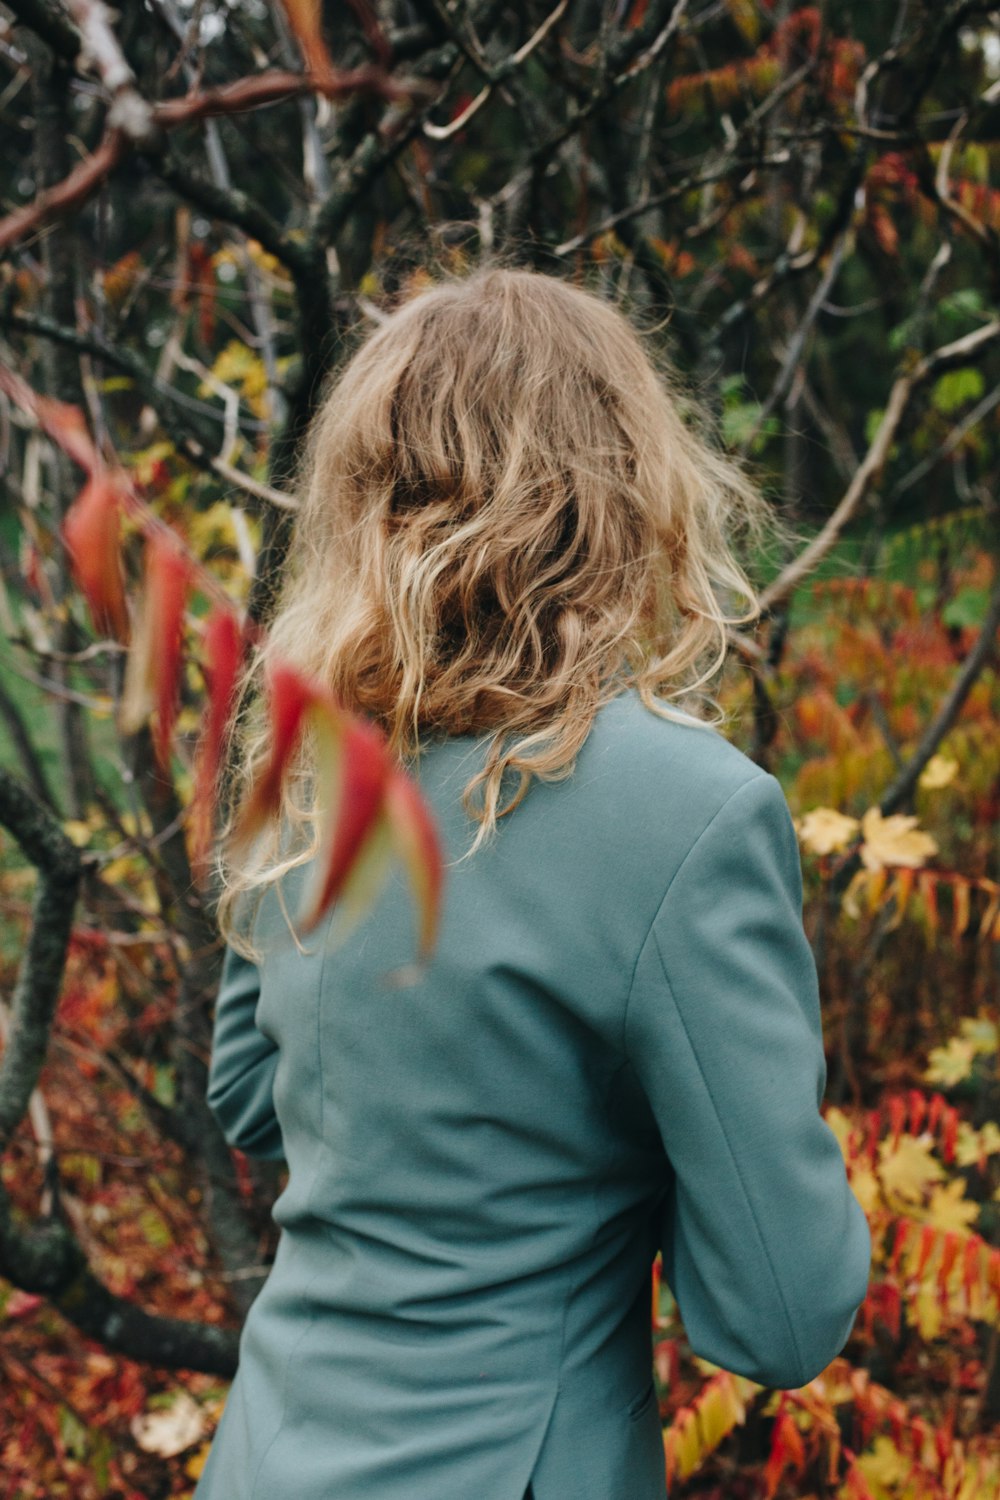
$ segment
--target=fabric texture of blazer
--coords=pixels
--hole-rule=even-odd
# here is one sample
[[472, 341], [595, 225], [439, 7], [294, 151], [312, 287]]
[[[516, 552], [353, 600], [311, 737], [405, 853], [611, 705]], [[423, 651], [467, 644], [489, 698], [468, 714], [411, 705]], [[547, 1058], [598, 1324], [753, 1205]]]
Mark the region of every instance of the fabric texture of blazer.
[[[826, 1080], [816, 966], [802, 922], [802, 874], [794, 825], [780, 784], [715, 730], [658, 719], [630, 687], [600, 709], [568, 779], [534, 783], [488, 845], [446, 871], [440, 944], [418, 983], [394, 988], [385, 978], [415, 957], [415, 913], [400, 869], [347, 940], [331, 947], [328, 918], [298, 952], [271, 889], [258, 914], [259, 967], [227, 949], [216, 1011], [208, 1100], [229, 1142], [253, 1157], [288, 1160], [289, 1177], [272, 1210], [281, 1231], [272, 1268], [241, 1330], [239, 1363], [194, 1500], [522, 1500], [530, 1481], [535, 1500], [664, 1500], [664, 1448], [652, 1372], [650, 1270], [658, 1248], [693, 1351], [715, 1364], [780, 1389], [812, 1380], [845, 1345], [866, 1290], [872, 1244], [865, 1216], [849, 1185], [841, 1150], [819, 1111]], [[486, 739], [459, 737], [430, 742], [415, 772], [437, 822], [447, 862], [466, 853], [476, 829], [458, 803]], [[283, 881], [288, 911], [296, 912], [301, 866]]]

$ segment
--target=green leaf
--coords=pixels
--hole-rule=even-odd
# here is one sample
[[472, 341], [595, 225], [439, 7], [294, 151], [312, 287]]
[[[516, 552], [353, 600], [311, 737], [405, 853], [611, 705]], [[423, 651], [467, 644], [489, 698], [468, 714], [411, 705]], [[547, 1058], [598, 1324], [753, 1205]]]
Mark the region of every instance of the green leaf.
[[160, 1103], [169, 1108], [175, 1104], [176, 1091], [175, 1087], [176, 1081], [173, 1067], [168, 1064], [155, 1064], [154, 1069], [154, 1079], [151, 1091]]
[[985, 616], [989, 598], [987, 590], [971, 587], [966, 587], [959, 590], [943, 609], [941, 615], [942, 622], [947, 626], [953, 628], [968, 628], [980, 625]]
[[966, 404], [979, 398], [985, 389], [983, 374], [976, 367], [964, 367], [946, 372], [935, 382], [931, 392], [931, 399], [935, 408], [944, 414], [950, 414]]
[[172, 1238], [170, 1230], [162, 1215], [154, 1208], [150, 1207], [143, 1210], [139, 1216], [138, 1221], [147, 1243], [155, 1248], [162, 1249], [168, 1248], [172, 1243]]
[[61, 1404], [58, 1408], [58, 1421], [60, 1437], [67, 1454], [76, 1459], [85, 1459], [88, 1453], [89, 1435], [87, 1428], [68, 1407]]

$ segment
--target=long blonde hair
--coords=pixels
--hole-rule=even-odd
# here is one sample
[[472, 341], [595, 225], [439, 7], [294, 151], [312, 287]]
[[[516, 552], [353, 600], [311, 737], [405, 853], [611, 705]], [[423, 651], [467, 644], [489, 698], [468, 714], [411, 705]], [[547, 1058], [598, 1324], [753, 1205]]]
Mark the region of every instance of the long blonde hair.
[[[335, 374], [313, 421], [300, 470], [298, 514], [267, 634], [247, 658], [229, 755], [239, 790], [249, 791], [269, 756], [269, 734], [260, 689], [270, 663], [281, 660], [330, 688], [344, 706], [377, 722], [401, 764], [412, 762], [430, 735], [492, 735], [481, 765], [461, 794], [464, 810], [479, 826], [468, 858], [521, 801], [533, 775], [549, 781], [569, 776], [599, 706], [631, 684], [651, 712], [716, 727], [725, 715], [706, 716], [694, 696], [723, 666], [729, 625], [754, 621], [761, 611], [736, 547], [785, 536], [784, 525], [743, 466], [713, 443], [708, 411], [687, 393], [665, 355], [619, 309], [592, 292], [545, 273], [491, 266], [443, 275], [393, 310]], [[233, 904], [314, 855], [318, 829], [308, 735], [294, 773], [286, 779], [272, 837], [250, 867], [225, 855], [232, 811], [219, 846], [219, 927], [236, 946]], [[508, 767], [521, 777], [511, 801], [500, 807], [501, 782]], [[727, 613], [725, 594], [746, 602], [741, 612]]]

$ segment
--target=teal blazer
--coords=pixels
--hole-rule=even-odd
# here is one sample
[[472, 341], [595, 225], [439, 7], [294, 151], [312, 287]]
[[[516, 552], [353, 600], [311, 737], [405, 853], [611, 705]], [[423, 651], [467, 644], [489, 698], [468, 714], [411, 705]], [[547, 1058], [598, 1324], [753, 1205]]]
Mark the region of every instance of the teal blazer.
[[[416, 954], [415, 913], [400, 870], [350, 937], [331, 947], [329, 920], [298, 952], [272, 890], [261, 904], [256, 932], [264, 953], [259, 968], [227, 949], [216, 1011], [208, 1100], [228, 1140], [250, 1156], [287, 1160], [290, 1175], [272, 1210], [280, 1231], [274, 1264], [242, 1327], [239, 1364], [194, 1500], [522, 1500], [530, 1481], [535, 1500], [662, 1500], [666, 1493], [661, 1425], [652, 1374], [650, 1270], [657, 1249], [695, 1354], [774, 1388], [801, 1387], [843, 1349], [866, 1291], [872, 1245], [865, 1216], [849, 1185], [840, 1148], [819, 1110], [826, 1079], [815, 961], [802, 924], [802, 866], [782, 786], [713, 729], [660, 720], [630, 688], [600, 709], [570, 778], [533, 784], [522, 804], [500, 822], [496, 841], [446, 871], [441, 941], [422, 979], [402, 988], [387, 979]], [[466, 852], [476, 828], [458, 804], [486, 737], [432, 741], [416, 772], [451, 862]], [[295, 913], [302, 866], [284, 880], [288, 910]]]

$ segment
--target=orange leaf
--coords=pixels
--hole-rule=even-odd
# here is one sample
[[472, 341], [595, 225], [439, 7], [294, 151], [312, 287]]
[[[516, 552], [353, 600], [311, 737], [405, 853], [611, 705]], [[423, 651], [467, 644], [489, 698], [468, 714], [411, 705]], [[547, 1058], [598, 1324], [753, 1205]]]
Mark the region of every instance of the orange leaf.
[[424, 959], [430, 954], [436, 941], [439, 923], [443, 877], [443, 859], [434, 825], [413, 781], [406, 773], [396, 768], [390, 777], [386, 794], [386, 799], [393, 839], [408, 875], [420, 914], [419, 951]]
[[212, 812], [226, 728], [242, 655], [243, 637], [241, 626], [232, 610], [217, 605], [213, 607], [205, 623], [202, 639], [203, 669], [208, 684], [208, 699], [204, 714], [201, 740], [198, 751], [194, 793], [191, 810], [193, 834], [192, 861], [198, 867], [203, 867], [211, 843], [212, 831]]
[[948, 1278], [956, 1260], [960, 1244], [960, 1237], [955, 1230], [949, 1230], [944, 1235], [943, 1251], [936, 1278], [938, 1290], [942, 1299], [947, 1296], [948, 1288]]
[[70, 556], [73, 576], [87, 600], [96, 631], [101, 635], [109, 635], [125, 643], [130, 633], [120, 549], [122, 498], [120, 484], [105, 471], [91, 476], [62, 520], [60, 531]]
[[913, 867], [899, 866], [894, 869], [893, 889], [895, 894], [897, 913], [900, 919], [904, 915], [915, 880], [916, 872]]
[[917, 878], [917, 883], [920, 894], [923, 900], [929, 926], [932, 931], [936, 931], [940, 924], [938, 907], [937, 876], [933, 871], [919, 871]]
[[120, 715], [122, 731], [133, 734], [156, 711], [153, 743], [160, 767], [167, 768], [173, 727], [176, 716], [182, 664], [182, 643], [184, 608], [194, 568], [167, 532], [157, 530], [147, 540], [145, 554], [145, 583], [139, 619], [126, 666]]
[[307, 69], [321, 79], [329, 79], [333, 73], [333, 65], [322, 32], [322, 0], [282, 0], [291, 27], [299, 43]]
[[1000, 1249], [992, 1249], [989, 1253], [987, 1271], [987, 1279], [992, 1288], [994, 1296], [1000, 1301]]
[[919, 1281], [923, 1275], [938, 1238], [937, 1232], [931, 1224], [925, 1224], [922, 1229], [921, 1234], [919, 1252], [915, 1273], [915, 1278]]
[[954, 1160], [957, 1139], [958, 1117], [958, 1112], [955, 1107], [950, 1106], [945, 1110], [943, 1119], [941, 1147], [943, 1159], [949, 1164]]
[[970, 883], [961, 877], [957, 877], [953, 885], [953, 916], [952, 933], [954, 937], [958, 938], [966, 931], [970, 920]]
[[971, 1305], [973, 1288], [981, 1282], [982, 1276], [982, 1260], [981, 1253], [985, 1243], [976, 1235], [970, 1235], [966, 1241], [963, 1259], [963, 1287], [965, 1294], [967, 1310]]

